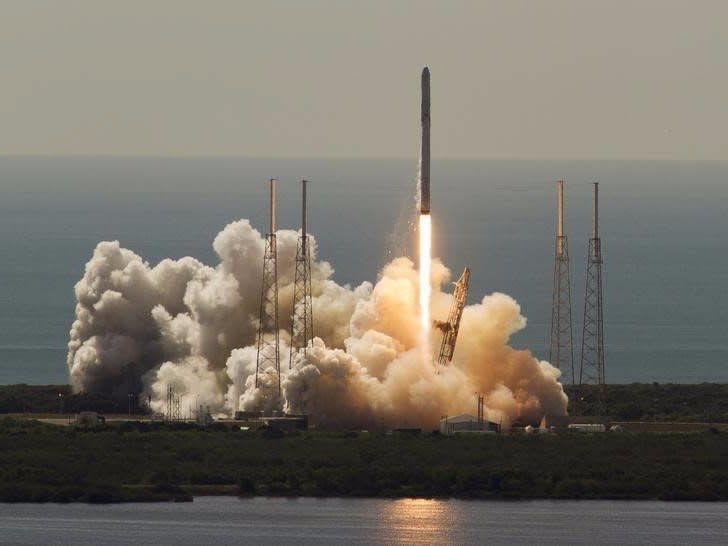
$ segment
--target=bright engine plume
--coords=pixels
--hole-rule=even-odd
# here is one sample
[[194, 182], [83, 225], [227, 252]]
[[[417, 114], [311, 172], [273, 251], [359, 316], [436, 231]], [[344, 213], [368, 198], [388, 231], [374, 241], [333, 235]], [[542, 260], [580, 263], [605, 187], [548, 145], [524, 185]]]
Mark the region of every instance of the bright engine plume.
[[421, 341], [423, 350], [429, 363], [430, 349], [429, 335], [432, 322], [430, 316], [431, 284], [431, 266], [432, 262], [431, 251], [431, 216], [428, 214], [420, 214], [419, 221], [419, 300], [421, 324]]

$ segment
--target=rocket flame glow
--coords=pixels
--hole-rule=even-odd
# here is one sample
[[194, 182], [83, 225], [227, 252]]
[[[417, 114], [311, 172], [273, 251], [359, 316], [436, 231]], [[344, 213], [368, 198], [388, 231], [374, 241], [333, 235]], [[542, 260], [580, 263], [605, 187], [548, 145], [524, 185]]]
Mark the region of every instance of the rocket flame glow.
[[431, 286], [431, 216], [428, 214], [420, 214], [419, 227], [419, 299], [421, 318], [421, 341], [424, 354], [429, 356], [430, 352], [429, 334], [431, 325], [430, 312]]

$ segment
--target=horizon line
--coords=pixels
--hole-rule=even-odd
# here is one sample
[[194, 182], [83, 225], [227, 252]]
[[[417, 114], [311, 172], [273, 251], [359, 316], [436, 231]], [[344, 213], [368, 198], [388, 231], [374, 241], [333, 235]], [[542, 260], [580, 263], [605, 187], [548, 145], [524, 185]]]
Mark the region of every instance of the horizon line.
[[[0, 159], [51, 159], [55, 160], [102, 159], [156, 159], [179, 160], [230, 159], [300, 161], [417, 161], [417, 157], [411, 156], [286, 156], [218, 154], [179, 155], [173, 154], [118, 154], [114, 153], [102, 154], [43, 154], [39, 153], [17, 154], [6, 154], [0, 153]], [[520, 162], [668, 162], [692, 162], [696, 163], [719, 162], [728, 162], [728, 158], [680, 158], [640, 157], [586, 157], [582, 158], [564, 157], [545, 158], [535, 157], [475, 157], [469, 156], [447, 157], [439, 157], [435, 156], [431, 159], [438, 161], [467, 161]]]

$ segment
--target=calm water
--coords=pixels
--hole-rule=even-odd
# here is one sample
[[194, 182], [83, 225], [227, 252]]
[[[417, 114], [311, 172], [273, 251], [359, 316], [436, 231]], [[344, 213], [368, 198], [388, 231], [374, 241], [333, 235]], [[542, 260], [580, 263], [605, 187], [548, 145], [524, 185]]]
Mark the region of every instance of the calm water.
[[[433, 207], [435, 251], [458, 274], [466, 264], [472, 268], [470, 301], [475, 302], [491, 291], [503, 291], [518, 299], [530, 324], [514, 341], [515, 346], [533, 349], [538, 356], [547, 358], [551, 289], [556, 178], [566, 178], [566, 225], [572, 262], [574, 329], [578, 348], [581, 325], [584, 274], [591, 209], [591, 180], [601, 181], [608, 382], [654, 381], [673, 382], [728, 381], [728, 280], [728, 162], [584, 162], [437, 161], [433, 164]], [[299, 178], [311, 179], [310, 227], [320, 242], [321, 256], [334, 264], [337, 281], [350, 284], [372, 279], [393, 254], [414, 253], [407, 225], [414, 207], [415, 161], [393, 160], [109, 159], [0, 158], [0, 383], [49, 383], [66, 381], [65, 346], [73, 314], [73, 287], [98, 240], [117, 239], [153, 264], [163, 258], [191, 255], [209, 263], [216, 263], [210, 242], [226, 223], [247, 216], [261, 231], [265, 227], [267, 178], [280, 177], [280, 226], [298, 228]]]
[[171, 544], [345, 544], [596, 544], [600, 545], [651, 544], [669, 545], [696, 544], [726, 544], [728, 540], [728, 505], [717, 503], [684, 503], [605, 501], [551, 501], [505, 502], [419, 500], [279, 499], [258, 498], [242, 500], [231, 497], [207, 497], [185, 504], [140, 504], [101, 506], [73, 505], [0, 505], [0, 544], [108, 545]]

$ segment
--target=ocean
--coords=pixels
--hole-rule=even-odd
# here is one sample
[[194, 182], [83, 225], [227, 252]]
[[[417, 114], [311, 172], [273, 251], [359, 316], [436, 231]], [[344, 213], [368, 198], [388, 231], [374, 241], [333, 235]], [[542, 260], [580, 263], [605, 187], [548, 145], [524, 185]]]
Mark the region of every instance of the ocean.
[[[728, 213], [728, 162], [434, 160], [432, 167], [432, 203], [434, 251], [457, 277], [465, 265], [471, 266], [470, 304], [495, 291], [507, 293], [519, 302], [529, 325], [512, 339], [512, 345], [532, 350], [539, 358], [547, 358], [553, 267], [556, 195], [555, 180], [566, 179], [566, 230], [571, 258], [572, 305], [575, 361], [579, 359], [586, 259], [591, 217], [591, 182], [600, 181], [600, 227], [603, 249], [606, 380], [611, 383], [646, 382], [728, 382], [728, 290]], [[279, 178], [279, 227], [299, 228], [300, 178], [309, 179], [309, 229], [317, 238], [321, 257], [333, 264], [337, 282], [354, 284], [376, 279], [379, 269], [395, 255], [417, 256], [411, 224], [415, 212], [416, 160], [352, 160], [201, 158], [73, 158], [1, 157], [0, 168], [0, 384], [42, 384], [67, 382], [66, 345], [74, 313], [73, 288], [99, 240], [117, 240], [153, 264], [166, 257], [193, 256], [208, 264], [217, 264], [211, 241], [228, 222], [247, 217], [259, 231], [266, 231], [268, 178]]]

